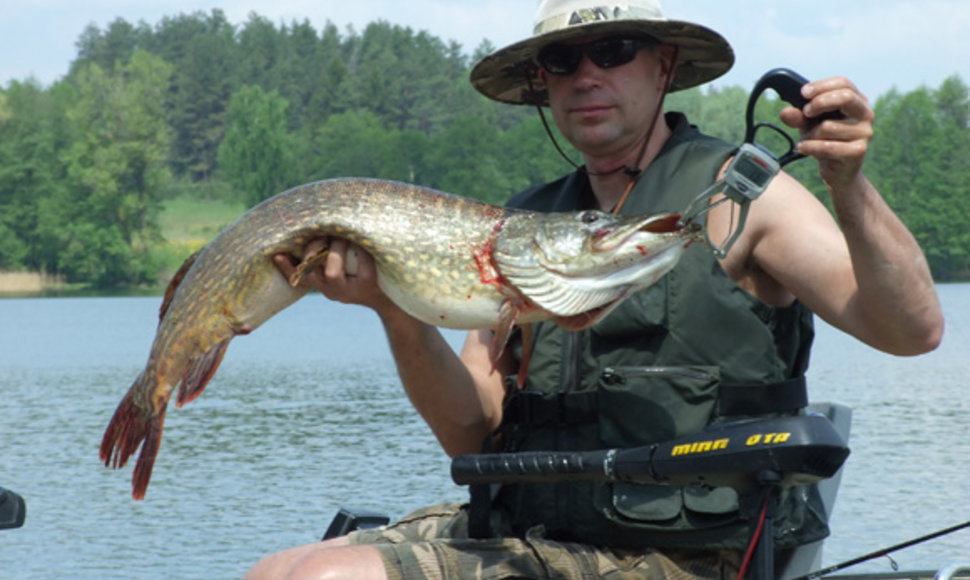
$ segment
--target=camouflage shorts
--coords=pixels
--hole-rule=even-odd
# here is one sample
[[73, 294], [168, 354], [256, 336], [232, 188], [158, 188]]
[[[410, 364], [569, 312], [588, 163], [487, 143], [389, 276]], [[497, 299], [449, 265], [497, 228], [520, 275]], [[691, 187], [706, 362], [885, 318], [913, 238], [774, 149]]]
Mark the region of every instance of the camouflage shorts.
[[690, 578], [713, 579], [737, 578], [739, 558], [736, 553], [702, 550], [613, 549], [574, 543], [554, 541], [544, 538], [541, 526], [530, 530], [524, 538], [469, 539], [467, 532], [468, 515], [466, 506], [458, 504], [443, 504], [416, 511], [396, 523], [376, 529], [352, 532], [347, 539], [353, 544], [371, 544], [378, 549], [391, 580], [403, 579], [452, 580], [522, 578], [575, 579], [686, 579]]

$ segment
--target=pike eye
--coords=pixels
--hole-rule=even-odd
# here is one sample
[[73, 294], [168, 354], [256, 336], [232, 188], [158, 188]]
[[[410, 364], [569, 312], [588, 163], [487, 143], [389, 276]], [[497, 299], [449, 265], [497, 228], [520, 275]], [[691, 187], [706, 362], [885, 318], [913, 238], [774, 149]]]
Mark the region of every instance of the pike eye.
[[599, 212], [591, 211], [587, 211], [580, 214], [579, 219], [583, 224], [591, 224], [595, 223], [601, 219], [601, 215]]

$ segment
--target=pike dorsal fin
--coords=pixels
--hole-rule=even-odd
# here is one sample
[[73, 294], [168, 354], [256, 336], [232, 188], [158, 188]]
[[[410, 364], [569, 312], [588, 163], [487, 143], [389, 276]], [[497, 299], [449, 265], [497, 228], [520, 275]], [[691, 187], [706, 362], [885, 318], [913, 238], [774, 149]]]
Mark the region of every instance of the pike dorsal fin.
[[189, 271], [202, 250], [201, 248], [187, 258], [173, 276], [165, 292], [159, 314], [159, 321], [163, 320], [167, 312], [176, 291], [181, 282]]

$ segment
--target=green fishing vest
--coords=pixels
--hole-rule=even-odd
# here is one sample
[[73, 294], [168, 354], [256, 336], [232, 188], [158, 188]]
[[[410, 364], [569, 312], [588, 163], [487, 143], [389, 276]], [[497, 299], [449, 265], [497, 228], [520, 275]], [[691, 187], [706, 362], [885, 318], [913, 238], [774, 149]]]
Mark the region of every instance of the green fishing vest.
[[[500, 430], [505, 451], [582, 450], [640, 446], [700, 431], [714, 422], [737, 418], [739, 411], [718, 405], [723, 385], [752, 385], [772, 394], [772, 385], [803, 378], [813, 335], [811, 313], [799, 303], [787, 308], [770, 308], [736, 285], [702, 243], [689, 248], [677, 266], [656, 284], [630, 297], [606, 318], [587, 330], [567, 333], [551, 322], [536, 324], [528, 373], [523, 390], [510, 389]], [[734, 489], [585, 482], [554, 484], [519, 484], [502, 486], [492, 504], [493, 530], [518, 535], [541, 523], [551, 538], [603, 545], [677, 547], [744, 548], [750, 536], [748, 522], [741, 518]], [[681, 114], [669, 114], [666, 119], [675, 132], [639, 180], [622, 211], [628, 214], [680, 211], [713, 181], [735, 147], [699, 133]], [[776, 546], [787, 547], [823, 538], [828, 532], [823, 509], [809, 488], [795, 488], [782, 499], [783, 517], [776, 522]], [[586, 174], [578, 171], [558, 181], [518, 195], [508, 205], [537, 211], [570, 211], [592, 207], [593, 195]], [[754, 407], [742, 406], [746, 416], [779, 415], [778, 406], [769, 404], [770, 412], [759, 412], [757, 395]]]

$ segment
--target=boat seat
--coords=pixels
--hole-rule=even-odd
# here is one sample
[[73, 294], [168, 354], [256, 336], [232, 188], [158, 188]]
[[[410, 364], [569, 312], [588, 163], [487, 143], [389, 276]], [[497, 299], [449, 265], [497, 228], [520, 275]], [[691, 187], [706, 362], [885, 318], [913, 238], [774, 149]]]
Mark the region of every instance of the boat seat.
[[371, 529], [390, 523], [390, 517], [383, 513], [364, 509], [344, 508], [340, 508], [322, 538], [322, 540], [327, 540], [342, 536], [352, 531], [363, 529]]
[[[776, 564], [776, 571], [779, 571], [778, 578], [785, 580], [799, 577], [821, 569], [822, 565], [822, 550], [824, 539], [797, 548], [780, 557]], [[852, 412], [851, 408], [843, 404], [830, 402], [810, 403], [807, 412], [811, 414], [817, 414], [827, 417], [847, 444], [849, 440]], [[816, 483], [820, 495], [827, 515], [830, 519], [845, 465], [832, 477]]]

